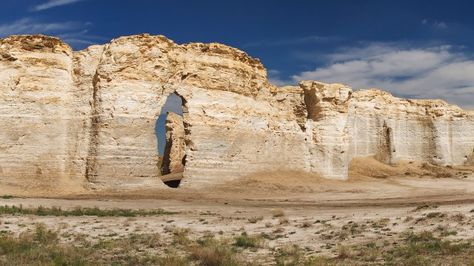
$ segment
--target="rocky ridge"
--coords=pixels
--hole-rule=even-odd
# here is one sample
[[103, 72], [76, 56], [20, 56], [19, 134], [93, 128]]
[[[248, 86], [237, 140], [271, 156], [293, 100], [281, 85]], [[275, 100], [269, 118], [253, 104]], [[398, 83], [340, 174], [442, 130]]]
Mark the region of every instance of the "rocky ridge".
[[347, 179], [348, 166], [352, 158], [363, 156], [373, 156], [386, 163], [394, 163], [401, 160], [420, 161], [441, 165], [474, 164], [474, 114], [440, 100], [411, 100], [397, 98], [384, 91], [374, 89], [355, 91], [343, 84], [329, 84], [313, 81], [303, 81], [297, 86], [276, 87], [268, 82], [266, 70], [259, 61], [236, 49], [220, 44], [191, 43], [179, 45], [163, 36], [152, 36], [144, 34], [117, 38], [104, 45], [95, 45], [81, 51], [74, 51], [59, 39], [41, 35], [8, 37], [0, 40], [0, 108], [3, 118], [0, 122], [0, 175], [2, 183], [21, 186], [33, 180], [45, 185], [92, 184], [98, 187], [164, 186], [161, 182], [154, 125], [168, 94], [176, 93], [183, 99], [184, 159], [184, 178], [181, 186], [201, 187], [224, 182], [261, 171], [279, 171], [290, 170], [316, 173], [326, 178]]

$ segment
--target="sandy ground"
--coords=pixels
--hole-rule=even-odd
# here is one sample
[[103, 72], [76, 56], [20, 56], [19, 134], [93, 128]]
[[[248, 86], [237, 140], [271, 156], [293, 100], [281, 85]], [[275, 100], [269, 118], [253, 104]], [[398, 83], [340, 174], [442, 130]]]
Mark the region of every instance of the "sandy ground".
[[[159, 233], [164, 241], [171, 243], [174, 229], [189, 229], [189, 237], [196, 239], [207, 234], [233, 238], [245, 232], [250, 235], [265, 235], [265, 248], [251, 254], [261, 265], [272, 264], [267, 253], [276, 248], [291, 244], [299, 245], [310, 255], [336, 256], [340, 244], [353, 245], [377, 241], [397, 242], [403, 232], [410, 231], [416, 232], [425, 230], [444, 233], [448, 239], [474, 239], [474, 172], [472, 167], [438, 168], [428, 165], [402, 164], [395, 167], [383, 165], [370, 159], [351, 166], [351, 178], [347, 181], [328, 181], [308, 174], [283, 172], [277, 173], [263, 173], [205, 190], [176, 189], [129, 191], [109, 191], [98, 194], [91, 193], [57, 198], [38, 198], [20, 197], [0, 200], [0, 205], [11, 205], [27, 207], [54, 206], [66, 209], [77, 207], [97, 207], [105, 209], [162, 209], [178, 213], [174, 214], [144, 217], [64, 217], [21, 215], [1, 215], [0, 220], [0, 231], [19, 233], [31, 229], [38, 223], [44, 223], [47, 227], [59, 231], [67, 243], [80, 236], [92, 241], [107, 238], [118, 238], [137, 233]], [[358, 167], [362, 162], [365, 167]]]
[[[147, 199], [128, 200], [124, 199], [47, 199], [16, 198], [0, 200], [1, 205], [20, 205], [24, 207], [45, 206], [60, 206], [65, 209], [79, 206], [83, 207], [151, 209], [161, 208], [178, 213], [166, 215], [145, 217], [65, 217], [22, 215], [5, 215], [0, 218], [0, 231], [19, 233], [32, 229], [38, 224], [45, 224], [48, 228], [59, 232], [66, 242], [74, 243], [83, 238], [92, 242], [107, 239], [124, 238], [133, 234], [159, 234], [163, 246], [172, 245], [176, 230], [189, 230], [188, 237], [195, 240], [208, 235], [218, 236], [231, 239], [242, 234], [265, 236], [265, 248], [246, 254], [262, 265], [273, 265], [272, 252], [276, 249], [291, 245], [296, 245], [304, 249], [306, 255], [337, 256], [341, 245], [360, 245], [369, 243], [388, 242], [395, 244], [400, 240], [403, 233], [409, 231], [414, 232], [429, 231], [442, 233], [447, 232], [455, 232], [447, 238], [451, 240], [472, 239], [474, 235], [474, 204], [470, 200], [446, 201], [442, 205], [405, 202], [386, 205], [375, 202], [369, 203], [347, 204], [342, 202], [316, 205], [306, 202], [301, 203], [293, 202], [260, 204], [253, 201], [247, 202], [213, 202]], [[167, 249], [159, 249], [163, 256], [167, 254]]]

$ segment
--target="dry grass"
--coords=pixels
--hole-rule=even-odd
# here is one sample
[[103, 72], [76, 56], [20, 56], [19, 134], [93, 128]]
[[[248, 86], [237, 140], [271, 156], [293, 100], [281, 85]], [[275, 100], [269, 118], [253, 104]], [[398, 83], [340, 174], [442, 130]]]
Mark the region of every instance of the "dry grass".
[[175, 244], [184, 245], [184, 246], [188, 245], [191, 241], [188, 236], [189, 234], [189, 229], [181, 228], [176, 228], [172, 230], [173, 238], [173, 243]]
[[237, 266], [243, 264], [237, 259], [235, 251], [231, 247], [225, 240], [218, 241], [212, 237], [209, 237], [204, 240], [199, 242], [199, 245], [193, 245], [187, 248], [190, 254], [190, 258], [195, 261], [199, 261], [199, 265], [208, 266]]
[[62, 243], [56, 231], [50, 230], [40, 223], [33, 232], [25, 232], [16, 237], [16, 236], [5, 234], [0, 235], [0, 265], [105, 265], [110, 263], [110, 255], [113, 255], [113, 261], [115, 265], [134, 264], [148, 265], [157, 263], [162, 259], [157, 255], [145, 256], [136, 253], [135, 250], [142, 247], [142, 244], [150, 245], [150, 241], [160, 241], [153, 236], [135, 236], [130, 238], [105, 241], [101, 241], [96, 244], [81, 240], [80, 243], [70, 244]]
[[247, 248], [257, 248], [263, 245], [263, 239], [259, 236], [250, 236], [246, 233], [244, 232], [239, 236], [235, 238], [234, 246], [238, 247]]
[[125, 217], [148, 216], [167, 215], [176, 214], [176, 212], [171, 212], [160, 209], [152, 210], [141, 210], [119, 209], [110, 209], [88, 208], [77, 207], [71, 210], [64, 210], [58, 207], [44, 207], [40, 206], [36, 208], [24, 208], [20, 205], [19, 207], [15, 206], [6, 206], [0, 206], [0, 214], [23, 215], [51, 216], [87, 216], [110, 217]]
[[[457, 233], [446, 226], [440, 226], [435, 229], [436, 235], [429, 232], [408, 232], [397, 235], [396, 241], [374, 240], [365, 244], [345, 242], [343, 246], [336, 244], [341, 241], [335, 238], [327, 241], [334, 243], [336, 255], [331, 257], [317, 256], [310, 250], [294, 245], [271, 247], [265, 243], [275, 238], [269, 235], [250, 235], [246, 233], [230, 238], [223, 236], [217, 238], [210, 232], [197, 239], [188, 237], [189, 230], [173, 228], [165, 234], [171, 235], [173, 241], [168, 241], [165, 236], [154, 234], [132, 234], [114, 239], [100, 239], [96, 244], [78, 236], [69, 242], [63, 241], [57, 231], [51, 230], [40, 224], [32, 231], [26, 231], [18, 236], [10, 234], [0, 234], [0, 265], [166, 265], [170, 266], [193, 265], [223, 266], [246, 265], [261, 265], [260, 259], [264, 256], [266, 261], [273, 265], [390, 265], [473, 265], [474, 241], [470, 239], [456, 241], [444, 239]], [[342, 229], [350, 233], [353, 227], [357, 231], [361, 226], [349, 221]], [[387, 219], [380, 219], [373, 223], [383, 226], [387, 223]]]

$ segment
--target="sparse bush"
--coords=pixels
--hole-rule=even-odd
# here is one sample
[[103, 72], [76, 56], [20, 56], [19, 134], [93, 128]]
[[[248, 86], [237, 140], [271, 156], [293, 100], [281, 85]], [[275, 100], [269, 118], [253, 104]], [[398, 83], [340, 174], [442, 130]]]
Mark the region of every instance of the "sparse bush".
[[[433, 264], [433, 261], [436, 257], [455, 256], [462, 252], [469, 252], [470, 243], [452, 243], [449, 241], [434, 237], [431, 232], [424, 231], [420, 233], [415, 233], [411, 232], [406, 234], [403, 245], [396, 246], [390, 253], [386, 254], [385, 259], [392, 264], [417, 265], [426, 265]], [[418, 264], [409, 264], [411, 263], [420, 263]]]
[[302, 264], [303, 256], [304, 255], [300, 248], [296, 245], [292, 245], [290, 246], [286, 246], [278, 250], [278, 251], [275, 257], [276, 264], [279, 266], [293, 266], [300, 265]]
[[414, 212], [430, 209], [434, 209], [439, 207], [436, 205], [422, 204], [424, 205], [420, 205], [413, 209], [412, 212]]
[[189, 260], [185, 257], [182, 257], [176, 254], [172, 254], [158, 259], [158, 265], [165, 266], [185, 266], [190, 265], [190, 264]]
[[335, 265], [335, 263], [332, 263], [332, 259], [327, 257], [321, 256], [313, 256], [308, 258], [303, 262], [299, 265], [310, 266], [324, 266]]
[[314, 224], [312, 222], [308, 221], [304, 221], [301, 225], [302, 228], [308, 228], [312, 226]]
[[173, 231], [173, 243], [183, 245], [185, 246], [189, 244], [190, 243], [190, 239], [188, 238], [189, 230], [190, 229], [179, 228], [175, 228]]
[[50, 244], [54, 243], [58, 240], [58, 236], [57, 232], [47, 229], [45, 225], [43, 224], [37, 224], [33, 237], [33, 240], [38, 242], [42, 244]]
[[262, 221], [263, 219], [263, 217], [261, 216], [257, 216], [259, 217], [252, 217], [248, 218], [248, 221], [251, 223], [257, 223], [258, 221]]
[[[362, 226], [357, 223], [351, 222], [350, 222], [341, 227], [341, 231], [339, 234], [341, 239], [342, 239], [346, 238], [349, 235], [354, 235], [359, 234], [363, 232], [366, 226], [364, 225]], [[341, 237], [343, 236], [347, 236], [345, 237]]]
[[439, 212], [431, 212], [427, 214], [426, 217], [431, 219], [436, 218], [442, 218], [446, 217], [446, 214]]
[[351, 258], [353, 253], [352, 252], [351, 248], [347, 246], [342, 245], [338, 247], [338, 258], [340, 259], [344, 259]]
[[235, 238], [234, 246], [245, 248], [256, 248], [261, 246], [262, 239], [260, 237], [254, 236], [250, 236], [248, 235], [244, 232], [239, 236]]
[[40, 223], [33, 232], [28, 232], [22, 233], [18, 238], [11, 235], [0, 235], [0, 264], [5, 265], [84, 265], [86, 254], [85, 249], [71, 246], [60, 245], [57, 233], [48, 229]]
[[380, 228], [378, 229], [385, 227], [389, 224], [390, 220], [389, 218], [382, 218], [378, 220], [373, 222], [372, 225], [375, 228]]
[[197, 246], [192, 246], [188, 249], [190, 253], [190, 258], [197, 261], [204, 266], [237, 266], [241, 264], [237, 259], [233, 250], [226, 244], [220, 241], [210, 239]]
[[371, 242], [367, 244], [360, 250], [360, 254], [359, 254], [362, 258], [363, 260], [372, 262], [376, 260], [382, 252], [380, 250], [374, 242]]
[[451, 219], [457, 222], [461, 222], [465, 220], [466, 218], [466, 216], [465, 215], [461, 213], [458, 213], [453, 215], [452, 214]]
[[131, 244], [134, 245], [142, 245], [149, 248], [156, 248], [161, 246], [160, 236], [157, 232], [153, 234], [134, 234], [130, 235], [129, 239]]

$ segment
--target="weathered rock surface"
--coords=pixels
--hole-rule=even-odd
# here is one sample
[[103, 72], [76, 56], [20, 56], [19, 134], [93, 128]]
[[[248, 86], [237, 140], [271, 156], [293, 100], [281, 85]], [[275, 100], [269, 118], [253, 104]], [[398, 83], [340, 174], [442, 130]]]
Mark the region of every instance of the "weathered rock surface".
[[39, 180], [60, 186], [59, 182], [78, 182], [107, 188], [130, 184], [160, 187], [156, 138], [154, 130], [155, 122], [168, 94], [177, 93], [184, 101], [183, 124], [186, 160], [182, 185], [198, 187], [223, 182], [256, 172], [291, 170], [313, 172], [327, 178], [346, 179], [350, 160], [359, 156], [373, 156], [386, 163], [393, 163], [399, 160], [416, 160], [442, 165], [472, 164], [474, 149], [474, 114], [439, 100], [409, 100], [397, 98], [385, 92], [373, 89], [353, 92], [347, 85], [305, 81], [296, 86], [276, 87], [268, 82], [265, 68], [259, 61], [236, 49], [224, 45], [195, 43], [179, 45], [162, 36], [136, 35], [116, 39], [107, 44], [92, 46], [85, 50], [76, 52], [57, 38], [42, 36], [13, 36], [0, 40], [0, 110], [2, 117], [0, 124], [0, 181], [6, 184], [21, 185], [29, 180]]
[[172, 112], [168, 112], [166, 119], [166, 143], [163, 161], [162, 174], [179, 173], [184, 172], [185, 150], [185, 134], [183, 120], [182, 116]]

